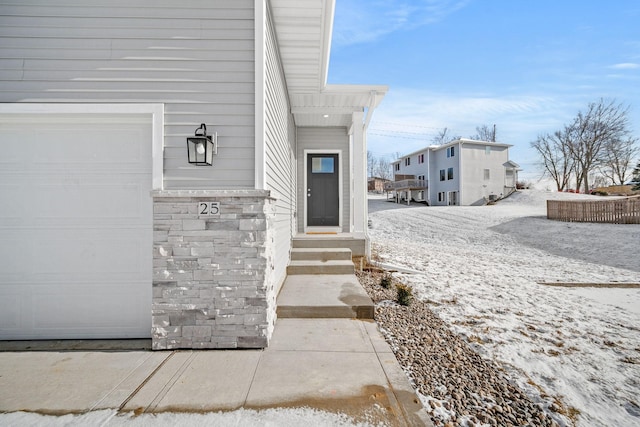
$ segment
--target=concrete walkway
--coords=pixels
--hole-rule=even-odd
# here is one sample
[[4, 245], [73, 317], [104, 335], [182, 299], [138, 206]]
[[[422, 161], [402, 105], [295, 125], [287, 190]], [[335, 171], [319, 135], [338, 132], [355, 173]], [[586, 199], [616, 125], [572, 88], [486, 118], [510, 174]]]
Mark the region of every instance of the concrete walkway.
[[59, 351], [0, 352], [0, 412], [30, 411], [48, 414], [80, 413], [107, 408], [136, 413], [225, 411], [241, 408], [253, 409], [306, 407], [347, 414], [355, 420], [397, 426], [432, 425], [389, 347], [373, 322], [349, 319], [279, 319], [269, 348], [264, 350], [194, 351], [153, 352], [149, 351]]

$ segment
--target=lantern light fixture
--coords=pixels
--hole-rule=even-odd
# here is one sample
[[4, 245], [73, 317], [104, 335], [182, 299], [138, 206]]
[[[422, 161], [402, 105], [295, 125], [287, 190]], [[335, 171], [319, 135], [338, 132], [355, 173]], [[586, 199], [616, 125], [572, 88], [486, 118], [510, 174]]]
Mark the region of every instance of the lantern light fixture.
[[213, 135], [207, 135], [206, 125], [202, 123], [199, 128], [195, 130], [194, 137], [187, 137], [188, 161], [189, 163], [199, 166], [211, 166], [213, 161], [213, 155], [217, 155], [217, 133], [214, 132]]

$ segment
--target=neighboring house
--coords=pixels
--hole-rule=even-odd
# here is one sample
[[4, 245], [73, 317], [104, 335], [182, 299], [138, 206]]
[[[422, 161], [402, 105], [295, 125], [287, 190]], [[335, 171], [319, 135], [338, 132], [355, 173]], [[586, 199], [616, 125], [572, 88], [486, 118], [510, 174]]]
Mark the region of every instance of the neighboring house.
[[385, 183], [389, 182], [390, 180], [383, 178], [376, 177], [372, 177], [368, 179], [368, 191], [371, 192], [376, 192], [381, 193], [384, 191], [384, 187]]
[[[0, 49], [0, 225], [0, 339], [128, 338], [151, 337], [154, 349], [191, 348], [259, 348], [267, 346], [276, 319], [276, 297], [284, 281], [293, 238], [310, 231], [331, 232], [358, 242], [363, 256], [368, 251], [366, 190], [366, 129], [372, 114], [387, 91], [387, 86], [326, 85], [335, 0], [301, 0], [165, 1], [134, 0], [111, 2], [101, 0], [29, 2], [0, 1], [2, 41]], [[203, 123], [217, 148], [210, 167], [188, 163], [187, 141]]]
[[[413, 185], [406, 185], [402, 197], [406, 197], [407, 188], [411, 194], [411, 198], [419, 200], [426, 199], [430, 205], [477, 205], [501, 198], [515, 191], [519, 166], [509, 159], [508, 149], [512, 145], [466, 139], [459, 139], [440, 146], [431, 146], [402, 157], [392, 163], [399, 194], [403, 191], [403, 181]], [[424, 188], [418, 188], [408, 176], [421, 183]]]

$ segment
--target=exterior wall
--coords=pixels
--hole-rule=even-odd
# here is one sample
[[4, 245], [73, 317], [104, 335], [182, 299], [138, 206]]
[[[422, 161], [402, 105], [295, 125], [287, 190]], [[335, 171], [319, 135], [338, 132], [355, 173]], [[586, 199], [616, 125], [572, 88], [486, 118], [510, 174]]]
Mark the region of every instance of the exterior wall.
[[382, 193], [384, 190], [384, 184], [390, 180], [378, 178], [370, 178], [368, 181], [368, 191], [373, 192]]
[[[430, 166], [429, 179], [429, 188], [430, 204], [435, 206], [448, 204], [448, 196], [441, 201], [438, 201], [438, 193], [443, 192], [447, 193], [456, 191], [460, 193], [461, 170], [467, 166], [463, 162], [461, 166], [460, 143], [448, 144], [438, 148], [431, 150], [429, 162]], [[447, 157], [447, 147], [454, 147], [454, 155], [451, 157]], [[445, 169], [445, 181], [440, 181], [440, 170]], [[453, 179], [448, 179], [448, 169], [453, 167]], [[459, 198], [457, 204], [461, 204]]]
[[[152, 329], [153, 349], [200, 348], [262, 348], [267, 346], [275, 323], [276, 293], [271, 276], [274, 256], [271, 243], [275, 208], [268, 192], [254, 190], [203, 191], [171, 190], [154, 192], [153, 321]], [[219, 202], [219, 212], [214, 215], [203, 215], [199, 202]]]
[[[398, 171], [394, 166], [394, 175], [397, 181], [407, 175], [412, 175], [416, 177], [423, 175], [428, 179], [428, 199], [430, 205], [449, 205], [449, 192], [458, 191], [458, 205], [464, 205], [485, 204], [492, 195], [499, 198], [511, 190], [510, 185], [517, 176], [517, 170], [513, 176], [507, 178], [505, 164], [509, 161], [508, 146], [503, 144], [497, 144], [477, 142], [463, 140], [436, 147], [431, 147], [401, 158], [391, 165], [399, 165]], [[419, 153], [425, 155], [425, 162], [421, 164], [417, 163]], [[448, 179], [448, 168], [453, 168], [453, 179]], [[440, 172], [443, 168], [445, 172], [445, 180], [440, 182]], [[447, 157], [449, 147], [454, 147], [454, 155]], [[485, 180], [484, 170], [489, 168], [489, 179]], [[439, 201], [438, 193], [445, 193], [444, 199]], [[406, 165], [404, 160], [410, 156], [410, 165]], [[489, 154], [486, 154], [486, 147], [490, 148]]]
[[[485, 204], [491, 195], [498, 197], [502, 196], [504, 192], [505, 178], [505, 168], [504, 164], [508, 161], [508, 148], [503, 146], [488, 145], [480, 144], [464, 143], [462, 146], [462, 162], [464, 170], [464, 174], [462, 184], [462, 204], [466, 205]], [[489, 170], [489, 179], [485, 181], [484, 172], [485, 168]], [[486, 147], [490, 149], [489, 154], [487, 154]]]
[[277, 293], [286, 278], [286, 268], [289, 262], [292, 238], [296, 229], [295, 213], [296, 203], [296, 163], [294, 150], [296, 137], [294, 120], [291, 114], [286, 83], [278, 50], [274, 27], [269, 19], [272, 14], [267, 14], [267, 22], [265, 38], [265, 89], [265, 157], [265, 187], [269, 190], [274, 200], [275, 213], [273, 223], [273, 249], [278, 255], [274, 260], [274, 268], [273, 277]]
[[[0, 102], [62, 103], [164, 103], [164, 189], [209, 189], [254, 188], [255, 96], [254, 0], [186, 0], [182, 2], [137, 0], [110, 2], [102, 0], [67, 1], [56, 4], [42, 0], [0, 1], [2, 15], [0, 57]], [[192, 135], [200, 123], [206, 123], [208, 131], [218, 133], [219, 149], [212, 168], [191, 167], [186, 160], [186, 137]]]
[[[423, 151], [414, 153], [410, 155], [403, 157], [399, 159], [399, 171], [395, 171], [394, 167], [394, 177], [397, 175], [411, 175], [416, 178], [421, 175], [424, 175], [426, 180], [429, 171], [428, 160], [428, 149]], [[418, 160], [419, 155], [424, 155], [424, 162], [419, 164]], [[407, 157], [410, 159], [410, 163], [407, 167], [406, 162]]]
[[305, 216], [306, 215], [305, 206], [306, 192], [303, 184], [305, 181], [305, 160], [304, 150], [341, 150], [342, 196], [342, 232], [350, 232], [350, 202], [351, 198], [350, 189], [351, 176], [349, 167], [350, 163], [349, 140], [349, 136], [346, 128], [308, 128], [304, 127], [297, 130], [297, 181], [302, 185], [298, 185], [297, 194], [298, 205], [297, 208], [298, 216], [297, 220], [298, 228], [298, 232], [304, 232]]
[[517, 185], [518, 179], [518, 173], [517, 169], [513, 168], [509, 168], [505, 170], [505, 195], [515, 190]]

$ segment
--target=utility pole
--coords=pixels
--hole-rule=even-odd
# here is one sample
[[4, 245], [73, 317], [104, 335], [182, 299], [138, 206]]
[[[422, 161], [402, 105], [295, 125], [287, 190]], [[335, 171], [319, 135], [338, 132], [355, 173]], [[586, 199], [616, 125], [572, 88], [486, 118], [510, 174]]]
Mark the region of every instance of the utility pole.
[[492, 142], [496, 142], [496, 124], [494, 124], [493, 127]]

